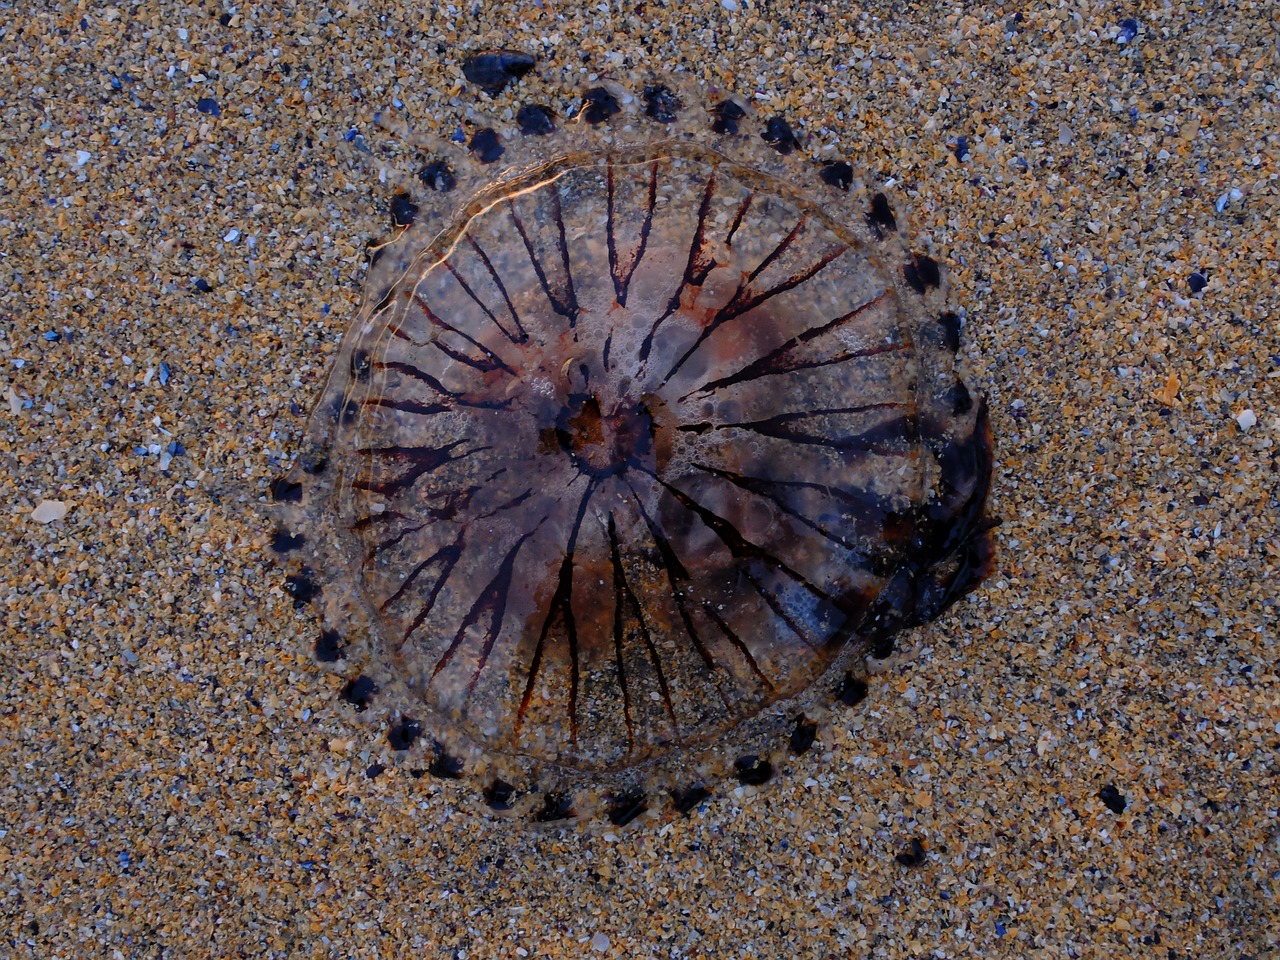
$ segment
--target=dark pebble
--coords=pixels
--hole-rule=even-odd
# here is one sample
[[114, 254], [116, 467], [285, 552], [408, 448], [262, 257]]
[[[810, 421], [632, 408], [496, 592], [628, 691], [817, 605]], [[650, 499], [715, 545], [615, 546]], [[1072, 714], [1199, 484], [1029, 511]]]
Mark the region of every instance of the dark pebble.
[[197, 109], [200, 113], [216, 117], [220, 117], [221, 113], [220, 105], [215, 98], [200, 98], [197, 103]]
[[522, 134], [526, 136], [540, 136], [552, 134], [555, 129], [554, 116], [549, 106], [538, 104], [526, 104], [519, 109], [516, 116]]
[[867, 221], [879, 237], [883, 237], [885, 233], [897, 231], [896, 218], [886, 196], [882, 193], [878, 193], [873, 196], [870, 208], [867, 215]]
[[448, 192], [455, 188], [457, 184], [456, 175], [444, 160], [438, 160], [427, 164], [420, 169], [417, 175], [420, 181], [431, 190], [438, 192]]
[[277, 553], [286, 553], [300, 548], [306, 540], [302, 534], [294, 535], [282, 527], [275, 532], [272, 542], [271, 549]]
[[1127, 18], [1119, 22], [1119, 32], [1116, 38], [1117, 43], [1126, 44], [1132, 41], [1137, 35], [1140, 28], [1140, 23], [1135, 19], [1131, 18]]
[[471, 152], [481, 164], [495, 163], [505, 152], [496, 131], [491, 128], [484, 128], [475, 132], [470, 141], [468, 146]]
[[584, 95], [584, 103], [578, 115], [589, 124], [594, 125], [604, 122], [619, 112], [621, 108], [615, 96], [603, 87], [598, 87], [588, 90]]
[[206, 293], [211, 292], [212, 286], [203, 278], [197, 278], [194, 282], [193, 286], [196, 291], [202, 293]]
[[387, 769], [385, 765], [380, 763], [373, 763], [366, 769], [366, 775], [368, 779], [374, 779]]
[[327, 467], [327, 457], [321, 454], [311, 452], [302, 455], [299, 459], [298, 464], [303, 471], [312, 475], [318, 475], [324, 472]]
[[913, 838], [905, 849], [895, 857], [896, 861], [904, 867], [917, 867], [925, 862], [925, 849], [922, 841], [918, 838]]
[[608, 818], [613, 825], [621, 827], [626, 825], [647, 811], [648, 807], [643, 791], [633, 790], [611, 797], [608, 806]]
[[1188, 278], [1188, 285], [1193, 293], [1199, 293], [1208, 285], [1208, 279], [1202, 273], [1194, 272]]
[[272, 499], [278, 502], [299, 502], [302, 498], [302, 488], [300, 483], [293, 482], [284, 477], [277, 477], [270, 482], [269, 491]]
[[536, 58], [523, 52], [506, 49], [481, 51], [469, 57], [463, 62], [463, 72], [466, 79], [479, 87], [491, 96], [495, 96], [509, 85], [517, 82], [536, 66]]
[[645, 86], [643, 93], [643, 98], [645, 102], [645, 114], [652, 119], [665, 124], [674, 122], [683, 104], [679, 97], [666, 85]]
[[485, 801], [492, 809], [502, 811], [510, 809], [517, 792], [514, 786], [501, 779], [496, 779], [481, 792]]
[[377, 684], [369, 676], [361, 675], [348, 682], [339, 694], [341, 700], [353, 706], [359, 711], [367, 709], [378, 690]]
[[[888, 657], [893, 653], [896, 641], [894, 631], [896, 627], [887, 629], [871, 637], [870, 652], [873, 658], [882, 660]], [[895, 616], [899, 613], [895, 610]]]
[[914, 252], [904, 266], [903, 271], [906, 282], [919, 293], [924, 294], [928, 288], [937, 288], [941, 282], [941, 275], [939, 266], [936, 261], [926, 255]]
[[745, 785], [761, 785], [769, 781], [774, 773], [772, 765], [767, 759], [752, 755], [748, 755], [735, 760], [735, 775], [738, 780]]
[[962, 416], [970, 411], [973, 406], [972, 396], [963, 381], [958, 380], [948, 391], [953, 413], [957, 416]]
[[802, 715], [797, 718], [795, 727], [790, 737], [790, 746], [793, 754], [800, 755], [808, 751], [816, 740], [817, 724]]
[[940, 315], [938, 319], [939, 329], [946, 347], [953, 353], [959, 351], [962, 323], [960, 316], [956, 313], [949, 311]]
[[852, 185], [853, 177], [853, 171], [849, 162], [837, 161], [824, 164], [819, 174], [821, 180], [831, 186], [843, 191], [848, 191]]
[[462, 758], [449, 755], [440, 743], [436, 743], [433, 759], [429, 766], [429, 772], [436, 777], [446, 779], [458, 779], [463, 775], [464, 765]]
[[1127, 800], [1118, 790], [1114, 784], [1108, 784], [1099, 791], [1098, 796], [1112, 813], [1119, 815], [1123, 813], [1127, 806]]
[[556, 792], [545, 794], [543, 806], [535, 816], [536, 821], [545, 823], [568, 819], [575, 816], [572, 804], [572, 797], [567, 794]]
[[835, 691], [835, 697], [837, 701], [846, 706], [855, 706], [866, 698], [869, 688], [867, 682], [861, 678], [855, 677], [850, 673], [846, 673]]
[[780, 154], [787, 155], [800, 147], [799, 142], [787, 120], [780, 116], [774, 116], [767, 121], [762, 135], [763, 139], [777, 150]]
[[687, 814], [711, 797], [710, 791], [701, 783], [695, 783], [685, 788], [673, 790], [671, 795], [673, 804], [676, 810], [683, 814]]
[[391, 725], [388, 731], [388, 741], [393, 750], [397, 751], [408, 750], [422, 733], [422, 728], [419, 722], [411, 718], [406, 717], [397, 723]]
[[736, 135], [739, 131], [739, 121], [745, 117], [745, 109], [734, 100], [728, 99], [714, 105], [710, 111], [714, 119], [712, 125], [713, 132], [720, 134]]
[[314, 600], [321, 592], [321, 588], [307, 570], [302, 573], [287, 576], [284, 587], [285, 591], [293, 597], [295, 607], [299, 607]]
[[402, 227], [411, 225], [416, 218], [419, 208], [407, 193], [398, 193], [393, 196], [390, 206], [390, 214], [393, 227]]
[[322, 629], [316, 640], [315, 653], [317, 660], [324, 662], [334, 662], [345, 657], [345, 645], [342, 641], [341, 636], [336, 630], [328, 629]]

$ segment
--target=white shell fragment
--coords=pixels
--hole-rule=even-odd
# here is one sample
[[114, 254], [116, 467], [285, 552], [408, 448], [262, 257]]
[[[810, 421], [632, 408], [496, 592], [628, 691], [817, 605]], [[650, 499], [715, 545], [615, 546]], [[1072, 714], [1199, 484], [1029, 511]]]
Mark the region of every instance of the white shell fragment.
[[66, 516], [69, 510], [69, 506], [65, 501], [51, 500], [43, 500], [32, 510], [31, 519], [38, 523], [45, 524], [61, 520]]

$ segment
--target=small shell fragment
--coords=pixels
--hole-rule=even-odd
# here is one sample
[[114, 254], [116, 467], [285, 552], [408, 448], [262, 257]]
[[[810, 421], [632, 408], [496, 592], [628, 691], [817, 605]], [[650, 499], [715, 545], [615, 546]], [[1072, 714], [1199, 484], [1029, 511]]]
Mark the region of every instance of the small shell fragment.
[[69, 511], [69, 506], [65, 501], [51, 500], [43, 500], [31, 511], [31, 519], [38, 523], [45, 524], [63, 519]]

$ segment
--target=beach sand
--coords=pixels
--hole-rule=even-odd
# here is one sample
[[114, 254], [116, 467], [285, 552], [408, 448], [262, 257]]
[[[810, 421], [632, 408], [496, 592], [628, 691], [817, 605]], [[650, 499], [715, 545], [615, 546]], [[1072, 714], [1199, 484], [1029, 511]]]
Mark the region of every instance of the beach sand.
[[[18, 958], [693, 957], [1259, 958], [1280, 956], [1280, 699], [1276, 674], [1280, 555], [1280, 97], [1275, 4], [1058, 4], [1023, 13], [922, 4], [722, 3], [559, 6], [549, 0], [411, 11], [360, 3], [273, 11], [176, 4], [44, 5], [0, 31], [0, 489], [4, 503], [0, 704], [0, 956]], [[944, 263], [966, 318], [966, 364], [990, 403], [999, 459], [990, 508], [1000, 518], [998, 571], [938, 622], [905, 635], [858, 710], [845, 713], [761, 792], [723, 785], [702, 809], [620, 830], [534, 830], [477, 814], [465, 798], [473, 788], [394, 765], [369, 778], [386, 747], [336, 700], [342, 680], [312, 663], [315, 618], [286, 595], [257, 502], [287, 465], [360, 294], [366, 241], [386, 235], [390, 188], [353, 155], [356, 134], [374, 143], [381, 111], [437, 137], [472, 128], [471, 106], [500, 117], [531, 98], [563, 104], [597, 75], [626, 75], [649, 66], [748, 97], [762, 116], [785, 115], [811, 151], [849, 160], [887, 188], [922, 246]], [[483, 47], [516, 47], [540, 58], [535, 73], [491, 101], [462, 80], [461, 61]]]

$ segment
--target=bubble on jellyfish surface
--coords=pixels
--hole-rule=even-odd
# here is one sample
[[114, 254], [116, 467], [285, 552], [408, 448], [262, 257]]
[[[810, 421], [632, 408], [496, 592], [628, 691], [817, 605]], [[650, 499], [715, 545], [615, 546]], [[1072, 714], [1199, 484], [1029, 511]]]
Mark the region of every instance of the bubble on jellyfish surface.
[[[384, 757], [446, 779], [470, 778], [485, 809], [528, 821], [599, 820], [619, 825], [669, 808], [687, 813], [721, 789], [767, 782], [787, 756], [807, 752], [826, 718], [867, 696], [867, 658], [887, 656], [898, 633], [935, 618], [992, 570], [993, 550], [985, 507], [993, 462], [986, 403], [956, 370], [963, 314], [950, 304], [940, 264], [910, 245], [900, 210], [843, 161], [814, 162], [785, 118], [757, 116], [742, 99], [657, 80], [630, 88], [601, 82], [563, 113], [535, 101], [425, 160], [391, 198], [392, 235], [373, 248], [363, 305], [345, 336], [290, 473], [272, 482], [270, 510], [294, 602], [318, 608], [314, 657], [344, 677], [340, 698], [376, 729]], [[534, 66], [524, 54], [491, 50], [468, 60], [468, 80], [493, 93]]]

